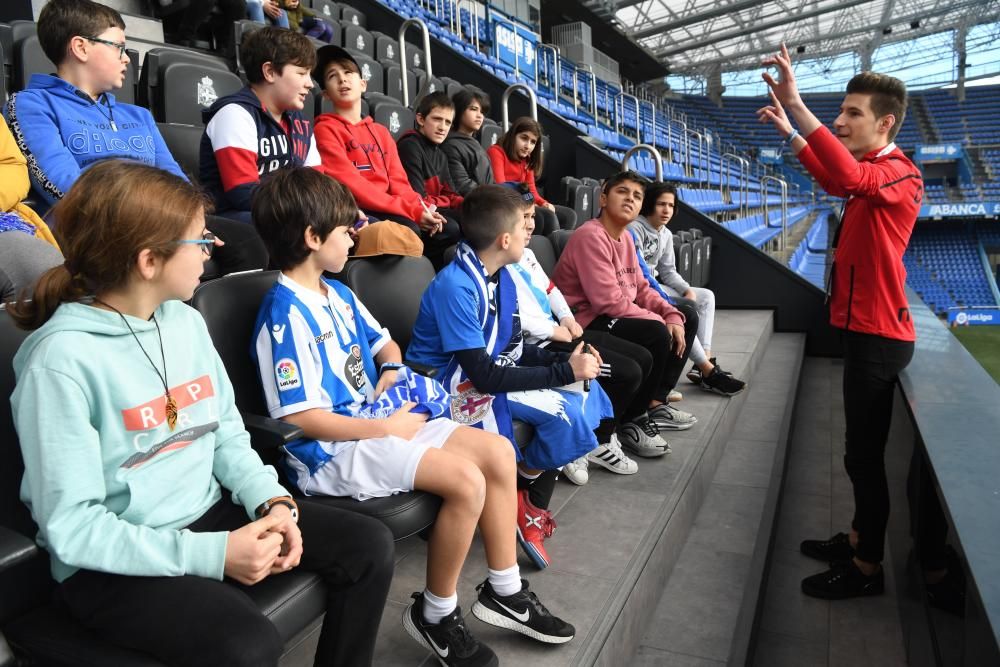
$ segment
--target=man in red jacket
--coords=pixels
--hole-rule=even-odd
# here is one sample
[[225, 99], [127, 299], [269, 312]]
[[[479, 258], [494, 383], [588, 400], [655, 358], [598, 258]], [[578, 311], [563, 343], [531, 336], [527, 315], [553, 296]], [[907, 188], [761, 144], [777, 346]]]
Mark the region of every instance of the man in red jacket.
[[[829, 281], [830, 324], [843, 330], [844, 352], [843, 390], [846, 430], [845, 467], [853, 486], [855, 511], [850, 534], [839, 533], [828, 540], [806, 540], [800, 545], [803, 554], [832, 564], [832, 569], [802, 580], [802, 591], [814, 597], [838, 599], [883, 593], [884, 584], [881, 566], [889, 508], [889, 498], [884, 459], [897, 376], [912, 358], [915, 334], [904, 289], [906, 275], [902, 259], [922, 202], [923, 186], [920, 172], [893, 142], [902, 123], [907, 103], [905, 83], [887, 75], [865, 72], [852, 78], [831, 133], [807, 108], [799, 95], [787, 48], [783, 45], [780, 53], [764, 60], [764, 65], [778, 68], [779, 81], [766, 72], [762, 75], [770, 90], [772, 104], [757, 111], [760, 122], [772, 122], [809, 172], [830, 195], [847, 198], [835, 240], [834, 260]], [[794, 130], [785, 110], [799, 126]]]

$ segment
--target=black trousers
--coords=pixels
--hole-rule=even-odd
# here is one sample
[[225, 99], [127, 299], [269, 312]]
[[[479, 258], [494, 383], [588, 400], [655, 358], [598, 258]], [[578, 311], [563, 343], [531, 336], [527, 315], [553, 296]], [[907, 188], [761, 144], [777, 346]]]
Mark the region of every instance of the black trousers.
[[[58, 592], [74, 618], [107, 641], [147, 653], [170, 665], [250, 667], [277, 665], [284, 645], [274, 625], [261, 613], [240, 584], [230, 579], [219, 581], [196, 576], [160, 577], [126, 576], [82, 569], [61, 584]], [[391, 533], [381, 522], [362, 515], [305, 501], [300, 503], [301, 513], [299, 524], [305, 549], [298, 569], [312, 571], [323, 577], [328, 589], [327, 609], [315, 659], [316, 666], [371, 664], [380, 620], [393, 572], [394, 547]], [[230, 531], [249, 522], [243, 508], [234, 504], [227, 495], [187, 528], [195, 532]]]
[[884, 457], [891, 419], [895, 386], [899, 372], [907, 366], [913, 355], [914, 343], [848, 331], [843, 334], [844, 352], [843, 396], [846, 428], [844, 465], [853, 487], [855, 510], [852, 527], [858, 534], [857, 557], [864, 562], [877, 563], [883, 559], [885, 535], [890, 505]]
[[268, 268], [268, 253], [263, 241], [252, 224], [249, 212], [228, 211], [220, 215], [206, 216], [206, 227], [213, 233], [224, 241], [225, 245], [214, 248], [211, 261], [207, 264], [204, 279], [219, 277], [229, 273]]
[[[653, 364], [652, 356], [644, 347], [609, 333], [588, 328], [584, 331], [582, 339], [597, 349], [603, 360], [609, 367], [609, 374], [600, 376], [599, 381], [611, 401], [616, 423], [630, 420], [644, 413], [648, 406], [648, 401], [638, 400], [637, 396]], [[571, 353], [580, 341], [568, 342], [549, 341], [547, 349]]]
[[683, 355], [677, 356], [671, 348], [671, 339], [667, 328], [661, 321], [632, 318], [610, 318], [601, 315], [589, 324], [588, 330], [607, 333], [632, 343], [644, 349], [651, 358], [648, 373], [636, 393], [630, 411], [640, 410], [644, 413], [651, 399], [666, 403], [669, 392], [674, 388], [687, 361], [692, 344], [698, 330], [698, 316], [695, 308], [681, 304], [677, 307], [685, 316], [686, 320], [684, 325], [686, 346]]
[[409, 228], [419, 236], [424, 244], [424, 254], [432, 263], [437, 272], [444, 266], [444, 254], [447, 249], [458, 242], [460, 235], [460, 226], [458, 220], [450, 214], [450, 210], [437, 211], [445, 218], [446, 223], [442, 230], [432, 236], [420, 229], [419, 225], [413, 220], [399, 215], [369, 210], [365, 212], [370, 222], [382, 220], [391, 220]]

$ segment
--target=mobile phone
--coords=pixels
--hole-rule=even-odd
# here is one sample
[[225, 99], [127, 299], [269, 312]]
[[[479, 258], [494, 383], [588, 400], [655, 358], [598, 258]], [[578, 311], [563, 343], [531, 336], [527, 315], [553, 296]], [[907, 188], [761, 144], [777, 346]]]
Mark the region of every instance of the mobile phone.
[[354, 223], [353, 228], [354, 230], [358, 230], [367, 223], [367, 220], [363, 219], [359, 219]]

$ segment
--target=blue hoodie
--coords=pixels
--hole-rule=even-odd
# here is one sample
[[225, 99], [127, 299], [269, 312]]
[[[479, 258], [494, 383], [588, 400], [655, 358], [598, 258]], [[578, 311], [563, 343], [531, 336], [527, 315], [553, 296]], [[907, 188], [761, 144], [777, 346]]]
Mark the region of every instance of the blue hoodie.
[[10, 128], [20, 149], [26, 158], [33, 189], [50, 204], [60, 199], [75, 182], [83, 170], [99, 161], [110, 158], [127, 158], [164, 169], [187, 180], [162, 139], [151, 113], [145, 108], [117, 102], [112, 94], [105, 94], [96, 102], [87, 94], [60, 78], [52, 75], [33, 74], [26, 89], [10, 96], [5, 112]]
[[[50, 552], [52, 575], [61, 582], [81, 568], [134, 576], [168, 576], [195, 575], [220, 580], [224, 573], [227, 532], [196, 533], [183, 529], [221, 499], [220, 485], [232, 491], [233, 502], [243, 505], [249, 518], [263, 501], [288, 493], [279, 485], [273, 468], [264, 466], [253, 450], [234, 402], [233, 390], [199, 313], [179, 301], [168, 301], [154, 313], [162, 333], [169, 385], [178, 405], [178, 423], [172, 432], [165, 420], [163, 383], [118, 314], [79, 303], [62, 304], [49, 321], [26, 339], [13, 360], [17, 383], [11, 401], [25, 466], [20, 495], [39, 527], [38, 543]], [[162, 371], [159, 339], [153, 322], [127, 317], [144, 349]]]

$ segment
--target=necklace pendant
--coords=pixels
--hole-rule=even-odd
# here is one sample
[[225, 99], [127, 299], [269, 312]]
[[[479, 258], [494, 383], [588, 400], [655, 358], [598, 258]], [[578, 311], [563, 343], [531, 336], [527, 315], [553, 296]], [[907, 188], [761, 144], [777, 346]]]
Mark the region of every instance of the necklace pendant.
[[165, 409], [166, 419], [170, 431], [175, 430], [178, 418], [178, 410], [176, 401], [168, 392], [165, 397], [166, 401]]
[[110, 124], [112, 131], [117, 132], [118, 130], [117, 126], [114, 120], [113, 119], [110, 123]]

